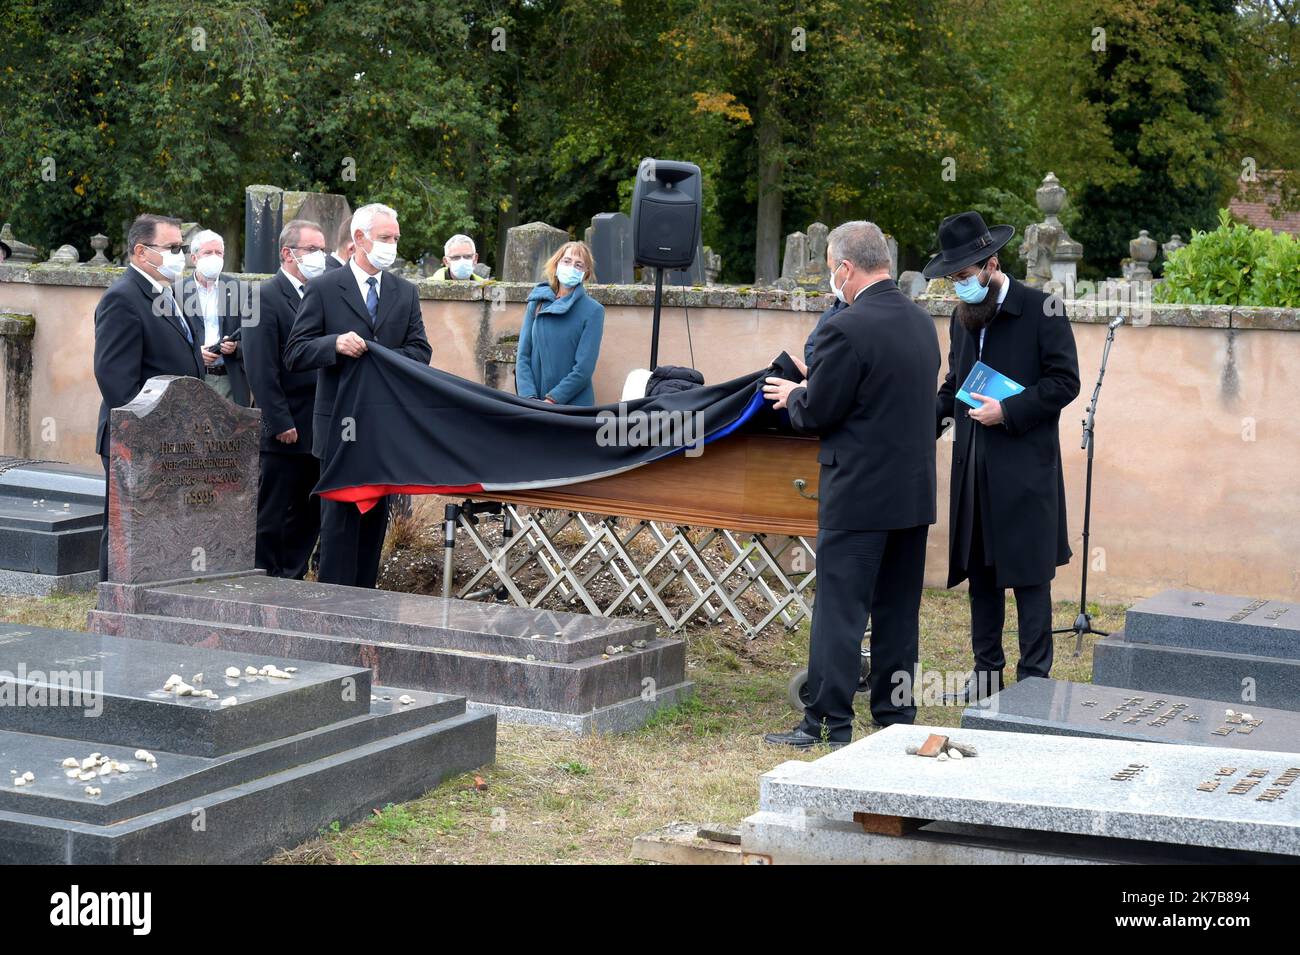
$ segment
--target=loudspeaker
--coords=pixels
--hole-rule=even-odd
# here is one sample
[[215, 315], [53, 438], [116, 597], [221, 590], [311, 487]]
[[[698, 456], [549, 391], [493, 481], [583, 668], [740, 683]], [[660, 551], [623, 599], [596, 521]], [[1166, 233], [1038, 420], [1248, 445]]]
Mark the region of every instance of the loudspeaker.
[[699, 167], [692, 163], [644, 158], [639, 166], [632, 202], [632, 226], [635, 261], [637, 265], [656, 266], [668, 269], [689, 268], [695, 257], [701, 229], [701, 175]]

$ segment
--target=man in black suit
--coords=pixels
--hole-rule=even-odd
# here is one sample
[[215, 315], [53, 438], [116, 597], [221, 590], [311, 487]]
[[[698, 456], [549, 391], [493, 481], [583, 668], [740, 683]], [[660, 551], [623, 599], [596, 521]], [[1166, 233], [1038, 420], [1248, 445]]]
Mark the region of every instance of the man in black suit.
[[933, 438], [933, 393], [942, 361], [932, 317], [906, 297], [889, 276], [890, 259], [885, 239], [877, 225], [859, 220], [838, 226], [828, 237], [827, 259], [833, 293], [849, 305], [827, 318], [816, 335], [804, 383], [769, 377], [764, 390], [776, 408], [787, 407], [794, 428], [820, 436], [818, 505], [817, 584], [810, 643], [808, 687], [810, 698], [801, 724], [789, 733], [768, 734], [766, 742], [804, 749], [824, 741], [836, 747], [852, 740], [853, 698], [859, 678], [861, 644], [868, 621], [872, 620], [870, 698], [873, 721], [879, 725], [915, 720], [912, 686], [918, 656], [920, 607], [928, 526], [935, 521], [935, 448]]
[[333, 270], [346, 265], [353, 253], [354, 245], [351, 230], [350, 220], [342, 223], [339, 227], [335, 241], [335, 247], [326, 258], [325, 266], [327, 270]]
[[[313, 424], [313, 453], [323, 461], [339, 441], [349, 440], [350, 419], [335, 410], [335, 398], [343, 369], [352, 361], [363, 360], [371, 340], [426, 365], [431, 357], [415, 285], [395, 274], [383, 271], [395, 261], [400, 233], [396, 212], [385, 205], [373, 204], [358, 209], [350, 222], [355, 248], [347, 266], [330, 271], [309, 283], [286, 347], [285, 364], [290, 372], [318, 371]], [[355, 504], [322, 500], [320, 581], [366, 587], [375, 587], [388, 514], [387, 497], [363, 515]]]
[[325, 273], [325, 240], [319, 225], [307, 220], [293, 220], [285, 224], [279, 238], [281, 269], [257, 288], [255, 319], [243, 327], [243, 345], [245, 364], [255, 398], [262, 411], [261, 465], [256, 542], [256, 565], [271, 576], [303, 579], [319, 534], [321, 506], [312, 493], [319, 478], [320, 463], [312, 453], [312, 422], [317, 376], [315, 371], [293, 372], [286, 367], [284, 353], [307, 283]]
[[[132, 401], [152, 376], [173, 375], [204, 378], [204, 364], [200, 352], [202, 328], [185, 318], [171, 286], [180, 280], [185, 260], [179, 219], [144, 213], [135, 220], [128, 231], [127, 248], [129, 264], [123, 275], [104, 293], [95, 311], [94, 372], [102, 398], [95, 451], [101, 456], [107, 479], [109, 467], [109, 411]], [[100, 580], [107, 580], [109, 515], [107, 497], [100, 551]]]
[[194, 271], [182, 284], [181, 302], [187, 317], [202, 329], [203, 343], [201, 355], [205, 363], [207, 384], [225, 398], [243, 407], [250, 407], [250, 393], [241, 345], [241, 324], [251, 310], [251, 301], [244, 302], [245, 289], [240, 281], [224, 273], [224, 239], [212, 230], [201, 230], [191, 239], [190, 256]]
[[[951, 320], [948, 373], [938, 393], [936, 416], [939, 435], [955, 426], [950, 495], [949, 587], [969, 580], [974, 671], [963, 690], [946, 698], [949, 703], [962, 705], [983, 699], [1001, 690], [1005, 660], [1002, 642], [1006, 588], [1015, 590], [1020, 652], [1016, 678], [1049, 675], [1053, 658], [1051, 579], [1070, 558], [1059, 436], [1059, 412], [1079, 394], [1080, 380], [1074, 336], [1061, 301], [1001, 273], [997, 252], [1014, 234], [1012, 226], [987, 227], [978, 212], [967, 212], [946, 218], [939, 228], [940, 251], [922, 271], [926, 278], [952, 277], [959, 300]], [[1025, 389], [1000, 401], [986, 395], [971, 394], [978, 407], [954, 399], [978, 360]]]

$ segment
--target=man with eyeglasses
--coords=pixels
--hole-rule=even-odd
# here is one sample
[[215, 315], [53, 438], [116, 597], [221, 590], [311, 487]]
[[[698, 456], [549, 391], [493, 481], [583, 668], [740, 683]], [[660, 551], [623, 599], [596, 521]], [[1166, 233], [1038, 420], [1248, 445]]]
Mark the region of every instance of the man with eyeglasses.
[[[925, 278], [951, 278], [958, 301], [950, 321], [948, 371], [936, 400], [936, 434], [955, 428], [950, 485], [949, 588], [968, 580], [974, 670], [962, 689], [945, 697], [947, 704], [964, 706], [981, 702], [1002, 690], [1006, 660], [1003, 645], [1006, 589], [1013, 590], [1017, 606], [1018, 678], [1049, 677], [1053, 659], [1051, 582], [1057, 570], [1071, 559], [1059, 436], [1059, 414], [1079, 394], [1080, 382], [1076, 344], [1061, 300], [1019, 282], [1000, 269], [999, 251], [1015, 234], [1012, 225], [987, 226], [979, 212], [969, 211], [944, 218], [938, 229], [940, 250], [922, 270]], [[1021, 386], [1018, 392], [998, 397], [963, 390], [977, 362]]]
[[[203, 329], [185, 316], [171, 287], [180, 280], [185, 262], [179, 219], [144, 213], [133, 222], [127, 234], [128, 269], [102, 296], [95, 313], [94, 373], [102, 398], [98, 422], [96, 450], [101, 457], [107, 479], [109, 464], [109, 412], [134, 400], [150, 377], [165, 375], [205, 378], [205, 365], [200, 353]], [[100, 580], [107, 580], [108, 558], [108, 504], [106, 500], [99, 564]], [[188, 566], [177, 569], [177, 577], [188, 571]]]
[[270, 576], [303, 579], [319, 533], [321, 503], [311, 495], [319, 476], [319, 461], [312, 454], [312, 423], [317, 373], [289, 371], [283, 352], [308, 283], [327, 271], [325, 234], [316, 222], [298, 219], [285, 224], [279, 237], [281, 269], [257, 288], [256, 321], [245, 325], [243, 335], [246, 367], [255, 398], [262, 411], [261, 466], [255, 556], [255, 564]]
[[462, 281], [484, 282], [488, 280], [475, 271], [478, 261], [476, 246], [472, 238], [463, 234], [457, 234], [448, 239], [444, 246], [443, 267], [436, 271], [431, 277], [433, 281]]

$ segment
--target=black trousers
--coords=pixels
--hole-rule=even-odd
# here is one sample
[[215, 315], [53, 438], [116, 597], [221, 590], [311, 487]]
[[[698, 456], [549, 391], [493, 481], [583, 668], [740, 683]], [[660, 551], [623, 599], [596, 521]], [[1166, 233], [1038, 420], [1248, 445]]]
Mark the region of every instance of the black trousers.
[[872, 622], [870, 692], [872, 718], [880, 724], [911, 723], [915, 718], [912, 683], [919, 650], [919, 616], [928, 525], [899, 530], [873, 531], [820, 530], [817, 541], [817, 583], [810, 644], [808, 689], [810, 701], [801, 724], [805, 732], [821, 737], [824, 729], [831, 742], [849, 741], [852, 737], [853, 699], [860, 675], [861, 645], [869, 618]]
[[[980, 514], [976, 508], [968, 568], [968, 582], [972, 624], [972, 647], [976, 671], [987, 671], [991, 689], [1001, 688], [1005, 660], [1003, 634], [1005, 619], [1005, 589], [996, 585], [996, 569], [985, 562]], [[1054, 645], [1052, 630], [1051, 580], [1038, 584], [1012, 588], [1015, 595], [1020, 653], [1017, 669], [1017, 680], [1033, 676], [1048, 677], [1053, 663]]]
[[387, 528], [389, 505], [389, 497], [384, 497], [370, 510], [363, 515], [355, 504], [321, 499], [321, 551], [318, 578], [321, 582], [370, 588], [376, 585], [382, 548]]
[[109, 480], [109, 456], [101, 455], [106, 480], [105, 487], [105, 495], [103, 519], [99, 557], [99, 580], [105, 582], [108, 578], [108, 544], [109, 504], [108, 486]]
[[311, 494], [319, 478], [320, 461], [310, 454], [261, 453], [261, 475], [258, 502], [255, 564], [270, 576], [300, 579], [304, 577], [321, 528], [321, 501]]

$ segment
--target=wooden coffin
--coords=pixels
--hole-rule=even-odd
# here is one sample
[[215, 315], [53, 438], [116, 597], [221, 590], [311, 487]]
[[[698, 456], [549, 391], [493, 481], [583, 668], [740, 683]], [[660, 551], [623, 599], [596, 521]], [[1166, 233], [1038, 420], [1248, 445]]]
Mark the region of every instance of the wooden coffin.
[[[816, 457], [819, 444], [816, 438], [764, 433], [740, 433], [706, 445], [701, 455], [693, 458], [679, 454], [618, 475], [551, 489], [475, 495], [475, 499], [508, 501], [519, 504], [758, 533], [816, 536], [817, 526], [817, 501], [804, 496], [816, 493], [819, 469]], [[803, 481], [803, 494], [795, 484]]]

